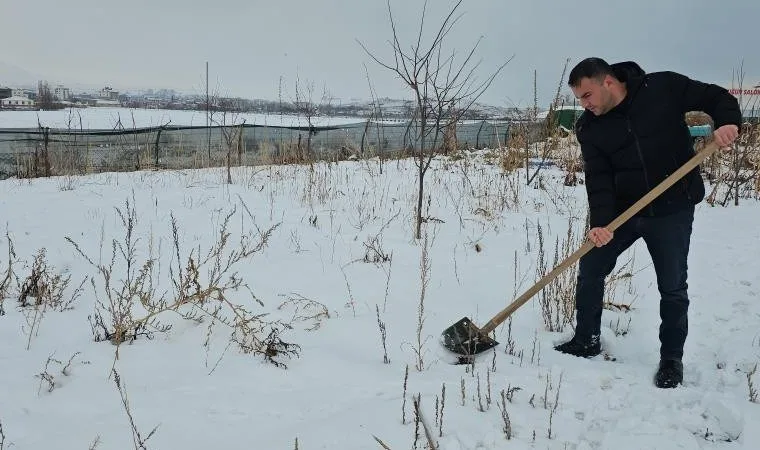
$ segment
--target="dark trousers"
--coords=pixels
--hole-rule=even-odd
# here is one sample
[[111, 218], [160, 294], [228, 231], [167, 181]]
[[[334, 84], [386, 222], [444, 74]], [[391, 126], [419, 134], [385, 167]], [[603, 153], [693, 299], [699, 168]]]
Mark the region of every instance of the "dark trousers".
[[660, 313], [661, 323], [659, 331], [661, 359], [681, 359], [688, 330], [687, 312], [689, 303], [687, 291], [687, 262], [694, 215], [694, 206], [674, 214], [662, 217], [634, 217], [615, 231], [613, 239], [605, 246], [594, 248], [580, 259], [576, 293], [577, 322], [575, 334], [583, 338], [600, 334], [605, 279], [614, 269], [619, 256], [641, 237], [645, 242], [652, 260], [656, 275], [660, 298]]

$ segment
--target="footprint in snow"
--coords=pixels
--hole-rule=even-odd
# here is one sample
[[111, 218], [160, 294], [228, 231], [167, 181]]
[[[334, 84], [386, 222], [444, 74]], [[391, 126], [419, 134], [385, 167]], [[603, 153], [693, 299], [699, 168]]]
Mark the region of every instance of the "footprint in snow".
[[712, 431], [712, 437], [728, 442], [735, 441], [739, 438], [744, 430], [744, 419], [743, 415], [727, 405], [720, 397], [715, 394], [707, 394], [703, 400], [702, 404], [703, 408], [702, 416], [706, 423], [708, 429]]

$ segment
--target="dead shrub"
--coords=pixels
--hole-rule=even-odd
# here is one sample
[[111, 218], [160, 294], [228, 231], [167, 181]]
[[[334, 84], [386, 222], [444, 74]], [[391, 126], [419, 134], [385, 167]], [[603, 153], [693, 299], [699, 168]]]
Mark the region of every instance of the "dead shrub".
[[[280, 367], [288, 367], [275, 358], [297, 356], [300, 349], [297, 345], [285, 342], [280, 337], [283, 329], [290, 329], [290, 325], [277, 321], [265, 321], [265, 313], [257, 314], [230, 299], [232, 294], [247, 286], [236, 270], [236, 266], [263, 250], [279, 223], [266, 230], [249, 231], [242, 234], [237, 242], [232, 241], [229, 229], [231, 219], [237, 212], [236, 206], [225, 216], [209, 249], [204, 252], [199, 246], [184, 254], [181, 243], [179, 225], [175, 217], [171, 218], [173, 245], [168, 281], [172, 287], [172, 292], [159, 294], [157, 287], [160, 279], [159, 263], [151, 244], [146, 261], [138, 264], [138, 239], [135, 232], [138, 217], [135, 209], [127, 200], [125, 213], [117, 209], [125, 233], [123, 242], [112, 239], [112, 255], [108, 265], [95, 263], [72, 239], [66, 238], [80, 255], [96, 268], [100, 276], [99, 286], [91, 276], [91, 283], [97, 299], [95, 315], [91, 322], [95, 341], [109, 341], [115, 345], [132, 342], [140, 336], [151, 338], [155, 332], [169, 332], [172, 326], [162, 321], [168, 312], [198, 323], [209, 321], [205, 348], [209, 347], [210, 338], [218, 325], [230, 330], [229, 338], [242, 352], [265, 356], [266, 360]], [[119, 281], [115, 281], [115, 271], [120, 268], [127, 271]], [[264, 307], [262, 302], [251, 293], [254, 303]]]
[[[554, 332], [560, 332], [564, 330], [565, 325], [570, 324], [574, 317], [576, 282], [578, 270], [578, 265], [574, 264], [561, 273], [541, 290], [539, 298], [543, 320], [547, 330]], [[572, 254], [582, 243], [583, 236], [575, 233], [573, 219], [571, 218], [568, 222], [566, 235], [561, 241], [558, 235], [555, 242], [553, 260], [553, 267], [557, 267], [560, 263]], [[542, 278], [551, 270], [547, 265], [547, 260], [544, 248], [544, 240], [542, 228], [540, 222], [537, 226], [538, 244], [538, 259], [536, 267], [536, 278]]]
[[70, 297], [65, 298], [64, 294], [70, 282], [70, 276], [65, 277], [55, 272], [53, 268], [48, 266], [45, 257], [47, 249], [43, 248], [38, 251], [33, 261], [30, 274], [20, 284], [20, 291], [18, 299], [18, 305], [22, 309], [28, 326], [27, 351], [31, 346], [31, 339], [38, 334], [41, 323], [48, 310], [63, 311], [68, 310], [81, 293], [86, 277], [74, 291]]
[[69, 298], [64, 298], [64, 293], [70, 284], [71, 275], [65, 276], [55, 272], [54, 268], [49, 266], [46, 260], [46, 248], [40, 248], [37, 253], [32, 264], [31, 272], [21, 284], [18, 305], [23, 308], [30, 307], [49, 307], [58, 311], [73, 309], [72, 305], [81, 293], [83, 285], [86, 279], [82, 281]]
[[5, 315], [4, 304], [4, 299], [8, 296], [11, 284], [14, 280], [14, 276], [13, 267], [16, 256], [13, 244], [8, 231], [6, 231], [6, 236], [8, 248], [8, 257], [7, 268], [0, 272], [0, 295], [0, 316]]

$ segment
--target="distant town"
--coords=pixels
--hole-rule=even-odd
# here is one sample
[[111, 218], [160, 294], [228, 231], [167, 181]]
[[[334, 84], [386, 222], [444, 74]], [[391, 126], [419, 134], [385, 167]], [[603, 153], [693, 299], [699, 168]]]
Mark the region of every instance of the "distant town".
[[[379, 115], [389, 119], [411, 117], [415, 104], [409, 100], [381, 98], [376, 101], [357, 100], [347, 102], [339, 99], [323, 98], [307, 102], [298, 102], [285, 99], [276, 101], [257, 99], [232, 98], [210, 95], [207, 100], [206, 95], [185, 95], [171, 89], [148, 89], [136, 92], [122, 93], [107, 85], [97, 91], [73, 93], [67, 86], [59, 84], [52, 86], [42, 80], [35, 89], [4, 86], [0, 79], [0, 110], [54, 110], [68, 108], [103, 107], [114, 107], [179, 110], [205, 110], [271, 114], [302, 114], [305, 109], [322, 116], [375, 117]], [[468, 119], [516, 118], [525, 116], [525, 109], [509, 108], [479, 104], [475, 104], [463, 118]]]

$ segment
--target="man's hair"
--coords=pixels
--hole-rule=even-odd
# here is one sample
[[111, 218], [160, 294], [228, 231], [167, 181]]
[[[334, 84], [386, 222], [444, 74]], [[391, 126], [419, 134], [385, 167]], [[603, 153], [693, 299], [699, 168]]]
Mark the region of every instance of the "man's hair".
[[568, 84], [569, 86], [574, 87], [578, 86], [583, 78], [594, 78], [600, 80], [604, 78], [607, 75], [615, 76], [613, 69], [605, 60], [597, 57], [589, 57], [578, 63], [571, 71], [569, 75]]

